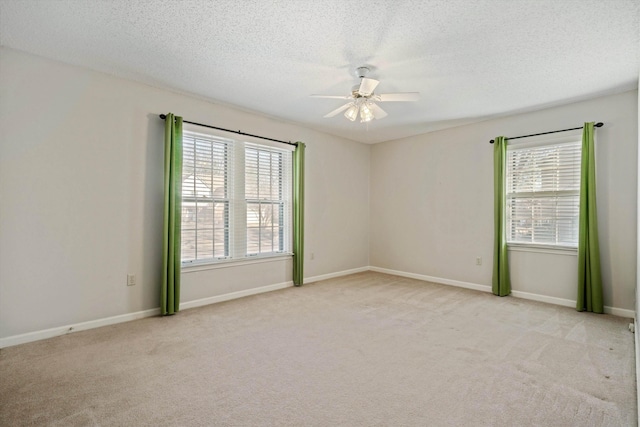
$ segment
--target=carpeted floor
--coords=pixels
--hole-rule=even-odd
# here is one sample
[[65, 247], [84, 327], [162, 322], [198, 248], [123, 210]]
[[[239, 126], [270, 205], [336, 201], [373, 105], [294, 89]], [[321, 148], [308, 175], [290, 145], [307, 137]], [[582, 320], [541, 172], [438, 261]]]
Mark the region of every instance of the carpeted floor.
[[184, 311], [169, 318], [149, 318], [0, 350], [0, 426], [40, 425], [163, 426], [625, 426], [637, 425], [633, 334], [628, 331], [629, 319], [583, 313], [566, 308], [368, 272]]

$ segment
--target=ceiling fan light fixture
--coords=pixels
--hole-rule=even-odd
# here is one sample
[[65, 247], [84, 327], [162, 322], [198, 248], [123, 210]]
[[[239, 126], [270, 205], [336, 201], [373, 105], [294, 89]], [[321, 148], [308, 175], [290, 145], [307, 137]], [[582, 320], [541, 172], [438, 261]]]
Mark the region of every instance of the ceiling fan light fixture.
[[378, 120], [389, 116], [377, 103], [384, 102], [419, 101], [419, 92], [387, 93], [378, 94], [374, 92], [380, 82], [375, 79], [367, 77], [370, 70], [368, 66], [357, 67], [356, 74], [361, 81], [351, 88], [351, 93], [345, 96], [339, 95], [310, 95], [315, 98], [346, 99], [347, 103], [344, 104], [325, 115], [324, 118], [331, 118], [343, 112], [345, 117], [349, 120], [353, 122], [360, 116], [360, 123], [368, 123], [374, 119]]
[[358, 107], [354, 102], [346, 111], [344, 115], [345, 117], [351, 121], [355, 121], [358, 115], [358, 111], [359, 111]]
[[368, 122], [372, 120], [373, 120], [374, 116], [372, 111], [368, 104], [369, 103], [363, 103], [360, 108], [360, 118], [361, 118], [360, 122]]

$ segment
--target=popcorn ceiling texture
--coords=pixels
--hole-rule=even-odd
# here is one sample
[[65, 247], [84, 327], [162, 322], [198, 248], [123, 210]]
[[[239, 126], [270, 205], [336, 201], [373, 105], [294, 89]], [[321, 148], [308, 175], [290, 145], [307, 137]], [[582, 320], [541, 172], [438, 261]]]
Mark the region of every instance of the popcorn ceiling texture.
[[[499, 116], [636, 88], [639, 68], [639, 2], [632, 0], [479, 0], [362, 1], [348, 0], [292, 0], [96, 1], [22, 1], [0, 0], [0, 39], [1, 45], [154, 85], [185, 92], [363, 142], [374, 143]], [[367, 124], [346, 121], [341, 115], [326, 120], [321, 116], [341, 105], [341, 100], [308, 98], [312, 94], [347, 94], [355, 82], [354, 68], [367, 64], [373, 69], [370, 76], [380, 80], [378, 93], [420, 91], [422, 99], [415, 103], [384, 103], [388, 118]]]

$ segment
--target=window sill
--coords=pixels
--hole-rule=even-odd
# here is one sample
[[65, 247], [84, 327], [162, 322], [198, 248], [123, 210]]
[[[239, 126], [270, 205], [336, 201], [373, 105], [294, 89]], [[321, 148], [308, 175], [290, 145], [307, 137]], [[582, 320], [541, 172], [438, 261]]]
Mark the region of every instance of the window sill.
[[213, 261], [206, 261], [189, 263], [181, 265], [181, 272], [186, 274], [187, 273], [223, 268], [234, 267], [271, 262], [285, 261], [293, 257], [293, 253], [284, 253], [280, 254], [249, 257], [238, 259], [228, 259]]
[[551, 254], [573, 256], [577, 256], [577, 251], [578, 251], [576, 247], [561, 246], [541, 245], [530, 244], [514, 243], [508, 243], [507, 246], [508, 251], [542, 253]]

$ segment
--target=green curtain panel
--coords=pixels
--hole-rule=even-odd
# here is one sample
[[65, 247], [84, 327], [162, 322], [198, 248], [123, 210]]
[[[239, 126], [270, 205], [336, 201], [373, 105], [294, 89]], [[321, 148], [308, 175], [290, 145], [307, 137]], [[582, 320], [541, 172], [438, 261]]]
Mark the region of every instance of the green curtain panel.
[[293, 279], [294, 285], [299, 286], [303, 284], [304, 248], [304, 194], [305, 144], [298, 141], [296, 149], [293, 154], [293, 255]]
[[170, 113], [166, 115], [165, 124], [164, 182], [164, 220], [163, 253], [163, 279], [161, 293], [161, 315], [171, 315], [179, 311], [180, 295], [181, 249], [181, 221], [182, 145], [182, 118]]
[[576, 310], [581, 311], [588, 311], [598, 313], [603, 313], [603, 300], [601, 270], [600, 266], [599, 243], [597, 224], [595, 163], [594, 130], [594, 122], [584, 123], [582, 142], [581, 176], [580, 191], [579, 237], [578, 248], [578, 292]]
[[511, 292], [506, 236], [506, 184], [505, 180], [506, 168], [506, 156], [507, 138], [500, 136], [494, 139], [494, 249], [493, 266], [492, 291], [495, 295], [502, 296], [508, 296]]

